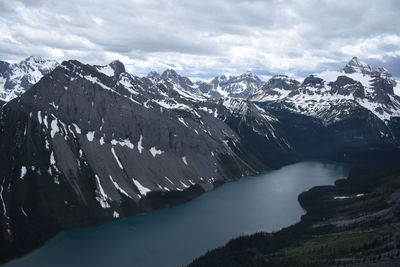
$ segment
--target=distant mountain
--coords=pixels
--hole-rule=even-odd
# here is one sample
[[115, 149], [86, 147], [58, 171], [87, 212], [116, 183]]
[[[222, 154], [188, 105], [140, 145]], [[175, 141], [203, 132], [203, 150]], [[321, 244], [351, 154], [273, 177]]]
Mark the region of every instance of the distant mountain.
[[161, 79], [161, 75], [158, 73], [154, 71], [152, 71], [145, 77], [151, 80], [153, 82], [157, 82]]
[[322, 119], [327, 123], [339, 120], [342, 118], [353, 114], [350, 109], [362, 108], [368, 110], [381, 120], [390, 120], [391, 117], [400, 117], [400, 97], [394, 93], [394, 87], [398, 86], [390, 73], [385, 68], [376, 68], [364, 63], [360, 62], [357, 58], [353, 58], [341, 71], [328, 71], [306, 77], [302, 83], [290, 79], [285, 76], [274, 77], [256, 94], [250, 98], [251, 101], [260, 102], [270, 102], [292, 111], [298, 112], [302, 114], [311, 115]]
[[40, 57], [35, 57], [31, 56], [20, 62], [15, 64], [11, 64], [0, 60], [0, 101], [7, 102], [19, 96], [36, 83], [45, 75], [51, 72], [58, 64], [56, 61], [43, 59]]
[[249, 72], [236, 76], [232, 75], [228, 76], [223, 75], [215, 78], [209, 82], [197, 82], [200, 91], [205, 95], [211, 97], [236, 97], [245, 99], [254, 94], [259, 90], [264, 83], [259, 77]]
[[159, 82], [162, 80], [167, 81], [185, 91], [194, 94], [208, 98], [229, 97], [233, 97], [245, 99], [254, 94], [259, 90], [264, 83], [259, 77], [248, 72], [238, 76], [232, 75], [227, 76], [223, 75], [216, 77], [209, 82], [199, 81], [194, 82], [188, 78], [180, 75], [174, 69], [167, 69], [162, 74], [152, 71], [145, 77], [154, 82]]
[[200, 92], [197, 85], [194, 84], [189, 78], [179, 75], [176, 71], [172, 69], [167, 69], [169, 70], [166, 70], [161, 74], [160, 79], [162, 79], [170, 82], [173, 84], [175, 84], [180, 87], [186, 91], [193, 93], [199, 94]]
[[378, 76], [384, 78], [391, 78], [392, 76], [389, 72], [389, 71], [384, 68], [382, 68], [378, 67], [378, 68], [370, 66], [371, 65], [359, 61], [357, 57], [353, 57], [346, 65], [343, 69], [342, 71], [347, 74], [358, 73], [360, 73], [366, 76]]

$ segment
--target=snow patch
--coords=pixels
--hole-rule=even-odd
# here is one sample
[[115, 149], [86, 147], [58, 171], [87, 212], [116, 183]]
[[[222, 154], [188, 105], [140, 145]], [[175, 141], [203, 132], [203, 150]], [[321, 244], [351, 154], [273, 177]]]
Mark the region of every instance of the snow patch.
[[59, 126], [58, 128], [57, 120], [52, 120], [51, 125], [51, 131], [50, 133], [52, 138], [54, 138], [55, 134], [60, 131]]
[[132, 179], [135, 185], [138, 189], [139, 190], [141, 195], [145, 195], [149, 192], [151, 192], [151, 190], [150, 189], [145, 187], [136, 180], [133, 177]]
[[55, 153], [51, 152], [50, 159], [50, 163], [53, 165], [57, 164], [56, 163], [54, 156], [54, 154]]
[[97, 196], [96, 195], [96, 200], [99, 201], [102, 208], [109, 208], [110, 206], [108, 202], [109, 198], [110, 199], [106, 193], [105, 192], [101, 185], [100, 180], [97, 174], [95, 174], [96, 181], [98, 189], [96, 190]]
[[152, 157], [157, 157], [155, 156], [160, 155], [164, 153], [164, 151], [158, 150], [154, 147], [150, 148], [149, 152], [150, 150], [150, 153], [154, 156]]
[[168, 177], [164, 176], [165, 179], [169, 182], [174, 185], [174, 184]]
[[122, 164], [118, 158], [115, 152], [114, 147], [111, 147], [111, 151], [118, 164], [121, 169], [123, 169], [123, 165]]
[[89, 142], [90, 140], [90, 142], [93, 141], [95, 132], [93, 131], [89, 131], [86, 135], [86, 136]]
[[56, 110], [60, 109], [58, 108], [60, 107], [53, 102], [49, 103], [50, 107], [51, 106]]
[[348, 199], [360, 197], [364, 196], [364, 194], [355, 194], [357, 195], [349, 196], [336, 196], [332, 197], [335, 199], [340, 199], [338, 200], [344, 199]]
[[188, 188], [191, 187], [187, 185], [181, 181], [180, 182], [183, 186], [184, 188]]
[[28, 217], [28, 216], [24, 209], [22, 208], [24, 207], [21, 207], [21, 211], [24, 216], [27, 217]]
[[134, 146], [129, 139], [125, 139], [121, 141], [120, 141], [113, 139], [112, 141], [111, 139], [111, 144], [114, 145], [120, 144], [118, 145], [122, 146], [126, 146], [131, 149], [135, 148], [134, 147]]
[[27, 173], [27, 169], [24, 165], [23, 167], [22, 165], [20, 175], [20, 179], [24, 179], [23, 178], [26, 174]]
[[99, 141], [100, 143], [100, 145], [104, 145], [105, 144], [104, 137], [102, 136]]
[[81, 129], [76, 125], [78, 124], [73, 123], [72, 125], [74, 126], [76, 133], [81, 134]]
[[109, 65], [106, 66], [98, 67], [97, 70], [102, 73], [106, 75], [106, 76], [113, 77], [115, 72], [114, 71]]
[[125, 191], [113, 180], [112, 176], [109, 176], [109, 177], [111, 181], [114, 185], [115, 188], [121, 193], [130, 198], [133, 198]]
[[189, 125], [185, 122], [183, 118], [178, 118], [179, 121], [187, 127], [189, 127]]
[[137, 146], [139, 153], [142, 153], [143, 148], [142, 144], [143, 136], [141, 135], [138, 142]]
[[38, 111], [38, 120], [40, 124], [42, 124], [42, 120], [41, 111]]

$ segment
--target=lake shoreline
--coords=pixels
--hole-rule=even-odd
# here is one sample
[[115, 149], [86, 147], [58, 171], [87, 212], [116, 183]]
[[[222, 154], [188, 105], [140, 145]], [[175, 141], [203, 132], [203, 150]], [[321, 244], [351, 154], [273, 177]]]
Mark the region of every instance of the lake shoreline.
[[[187, 203], [187, 202], [197, 198], [207, 192], [197, 185], [195, 185], [181, 192], [173, 192], [170, 196], [172, 198], [158, 198], [157, 201], [149, 201], [149, 203], [144, 204], [144, 210], [137, 210], [129, 215], [122, 217], [117, 220], [111, 220], [107, 219], [85, 224], [79, 224], [63, 228], [49, 235], [45, 238], [35, 244], [35, 246], [26, 248], [22, 248], [18, 251], [13, 251], [14, 254], [18, 256], [2, 261], [1, 264], [2, 265], [23, 259], [50, 242], [61, 233], [73, 229], [79, 229], [97, 227], [109, 224], [132, 216], [136, 216], [147, 213], [147, 212], [157, 210], [168, 207], [174, 207], [181, 204]], [[338, 159], [339, 162], [334, 159], [326, 159], [318, 160], [321, 162], [345, 164], [354, 164], [358, 162], [358, 157], [366, 151], [356, 151], [352, 153], [354, 154], [348, 153], [346, 158], [342, 157]], [[251, 176], [255, 176], [267, 171], [275, 171], [291, 164], [307, 161], [315, 161], [315, 159], [308, 159], [306, 160], [298, 161], [294, 163], [290, 163], [276, 168], [272, 168], [249, 175]], [[233, 179], [222, 182], [213, 183], [213, 190], [223, 185], [229, 184], [231, 182], [241, 181], [242, 177], [238, 177]], [[304, 204], [300, 198], [303, 193], [299, 193], [299, 204], [308, 212], [306, 207], [303, 206]], [[374, 156], [375, 151], [370, 151]], [[387, 150], [382, 152], [387, 153]]]
[[[335, 167], [331, 170], [329, 166], [336, 166], [337, 163], [330, 161], [317, 162], [311, 161], [307, 161], [290, 165], [274, 170], [269, 170], [261, 174], [258, 174], [247, 177], [244, 179], [239, 179], [234, 182], [236, 183], [224, 183], [224, 187], [216, 186], [215, 190], [211, 190], [209, 194], [202, 194], [202, 196], [190, 202], [189, 206], [192, 205], [191, 209], [194, 210], [199, 209], [193, 207], [193, 203], [204, 202], [204, 199], [206, 199], [213, 195], [217, 194], [218, 198], [221, 193], [228, 190], [233, 190], [227, 188], [240, 188], [241, 191], [244, 185], [249, 184], [254, 184], [255, 188], [259, 187], [257, 183], [263, 182], [266, 178], [262, 178], [265, 176], [269, 177], [271, 175], [275, 173], [276, 177], [272, 180], [269, 179], [264, 181], [274, 181], [276, 182], [282, 181], [280, 182], [286, 181], [278, 174], [288, 169], [293, 169], [292, 172], [296, 170], [297, 166], [322, 166], [320, 168], [324, 168], [326, 171], [331, 172], [339, 167]], [[159, 213], [171, 212], [182, 207], [182, 205], [174, 205], [169, 209], [161, 209], [155, 210], [150, 213], [145, 212], [140, 215], [132, 216], [125, 218], [122, 220], [115, 221], [93, 227], [92, 226], [86, 227], [80, 227], [73, 229], [67, 230], [67, 232], [74, 231], [82, 232], [89, 231], [97, 231], [96, 229], [111, 228], [121, 223], [124, 224], [137, 218], [142, 218], [147, 216], [151, 216], [155, 213], [161, 214]], [[271, 229], [280, 229], [281, 227], [295, 223], [300, 219], [301, 214], [305, 214], [303, 210], [300, 206], [297, 200], [297, 195], [304, 190], [300, 190], [291, 197], [287, 199], [287, 202], [292, 203], [291, 205], [298, 206], [298, 211], [290, 216], [295, 216], [295, 219], [290, 219], [290, 223], [285, 223], [281, 226], [277, 227], [275, 226]], [[305, 189], [308, 189], [312, 187], [312, 183], [308, 186], [306, 185], [312, 181], [306, 182], [309, 178], [304, 181], [295, 179], [296, 175], [292, 174], [294, 180], [287, 185], [297, 184], [300, 182]], [[28, 259], [32, 256], [35, 256], [36, 252], [41, 250], [41, 248], [38, 249], [40, 250], [36, 250], [24, 257], [11, 261], [11, 263], [17, 263], [24, 260]], [[257, 199], [253, 200], [248, 196], [253, 194], [245, 190], [240, 198], [244, 197], [248, 200], [245, 201], [260, 201]], [[246, 231], [244, 232], [253, 233], [259, 231], [259, 229], [270, 229], [269, 227], [265, 228], [260, 228], [257, 226], [251, 231]], [[230, 236], [219, 244], [222, 244], [231, 238], [240, 235], [240, 231]], [[59, 237], [56, 236], [54, 240], [54, 238], [42, 246], [45, 247], [52, 246], [52, 242]], [[227, 209], [220, 206], [218, 213], [220, 213]], [[215, 245], [206, 246], [206, 250], [216, 246], [218, 244], [213, 244]], [[333, 184], [334, 180], [341, 178], [342, 177], [336, 177], [328, 184]], [[267, 186], [272, 190], [275, 186]], [[189, 258], [188, 263], [196, 256], [193, 256], [193, 258]], [[251, 221], [261, 221], [255, 218]], [[194, 229], [190, 231], [186, 229], [186, 231], [192, 232], [196, 231]], [[288, 197], [285, 195], [281, 195], [286, 199]], [[307, 174], [309, 169], [305, 169]], [[340, 170], [343, 170], [343, 167], [340, 167]], [[231, 193], [236, 195], [238, 192], [234, 193]], [[273, 201], [268, 201], [273, 204]], [[273, 218], [277, 216], [272, 215]], [[187, 206], [188, 204], [183, 205], [183, 206]], [[184, 241], [180, 242], [184, 244]]]
[[[135, 209], [123, 216], [117, 219], [107, 218], [101, 220], [86, 222], [83, 224], [79, 223], [65, 227], [62, 227], [54, 231], [50, 232], [49, 231], [45, 237], [38, 236], [37, 240], [32, 240], [31, 244], [23, 247], [15, 248], [11, 248], [10, 251], [0, 255], [0, 266], [28, 257], [38, 249], [46, 245], [59, 235], [66, 231], [73, 229], [79, 229], [95, 227], [109, 224], [119, 220], [133, 216], [137, 216], [152, 211], [160, 209], [172, 207], [186, 203], [196, 198], [209, 191], [228, 183], [240, 180], [242, 177], [233, 177], [232, 179], [224, 181], [225, 182], [217, 181], [210, 184], [212, 188], [207, 190], [203, 187], [197, 184], [181, 191], [161, 192], [151, 192], [141, 200]], [[284, 166], [284, 165], [276, 168], [272, 168], [252, 174], [253, 175], [257, 175], [265, 171], [278, 169]], [[2, 255], [7, 255], [6, 257], [2, 257]]]
[[[317, 186], [300, 194], [298, 198], [300, 205], [306, 210], [306, 214], [302, 216], [300, 222], [273, 233], [261, 232], [250, 235], [240, 236], [231, 240], [223, 246], [209, 251], [189, 264], [190, 267], [237, 266], [329, 266], [335, 266], [339, 263], [349, 266], [365, 263], [381, 262], [389, 266], [395, 266], [400, 263], [399, 250], [393, 249], [387, 249], [385, 253], [378, 253], [372, 251], [378, 249], [385, 251], [391, 243], [400, 241], [392, 238], [400, 233], [400, 229], [396, 225], [400, 224], [400, 214], [394, 203], [388, 204], [386, 200], [391, 194], [400, 188], [400, 168], [397, 161], [400, 155], [398, 151], [386, 154], [386, 150], [379, 153], [369, 153], [354, 159], [348, 178], [337, 180], [334, 186]], [[341, 215], [351, 222], [356, 219], [360, 210], [366, 214], [373, 214], [387, 209], [393, 210], [390, 221], [365, 222], [367, 226], [354, 223], [344, 227], [335, 227], [332, 223], [340, 220]], [[338, 247], [328, 239], [323, 239], [330, 235], [339, 236], [342, 247]], [[318, 243], [321, 249], [317, 251], [307, 247], [308, 242]], [[359, 240], [349, 236], [353, 232], [360, 232]], [[345, 250], [342, 254], [331, 252]], [[370, 244], [364, 240], [364, 235], [367, 240], [372, 240]], [[357, 251], [354, 243], [359, 246]], [[361, 255], [358, 259], [356, 252]], [[341, 200], [340, 196], [347, 196]], [[369, 236], [369, 232], [376, 233]], [[358, 209], [354, 210], [355, 205]]]

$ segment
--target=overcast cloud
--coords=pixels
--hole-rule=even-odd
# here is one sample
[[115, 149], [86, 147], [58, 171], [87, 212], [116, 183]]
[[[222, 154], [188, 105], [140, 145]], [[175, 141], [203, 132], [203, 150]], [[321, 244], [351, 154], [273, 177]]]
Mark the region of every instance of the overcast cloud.
[[179, 72], [192, 77], [209, 77], [222, 73], [241, 73], [249, 70], [260, 75], [283, 73], [299, 76], [323, 70], [339, 68], [353, 56], [358, 56], [361, 60], [387, 67], [396, 76], [400, 78], [400, 0], [366, 0], [353, 1], [281, 0], [257, 1], [233, 0], [118, 0], [109, 1], [81, 0], [58, 1], [48, 0], [0, 0], [0, 60], [18, 61], [30, 55], [35, 55], [58, 60], [75, 59], [92, 64], [106, 64], [115, 59], [120, 59], [133, 74], [144, 74], [151, 70], [161, 71], [166, 68], [174, 68]]

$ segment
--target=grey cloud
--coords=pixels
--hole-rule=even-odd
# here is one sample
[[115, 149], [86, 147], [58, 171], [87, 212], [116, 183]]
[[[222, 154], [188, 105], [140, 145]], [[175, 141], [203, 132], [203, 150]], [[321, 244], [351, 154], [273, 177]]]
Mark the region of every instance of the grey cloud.
[[[164, 1], [148, 0], [122, 1], [77, 1], [32, 0], [12, 1], [0, 0], [0, 59], [20, 59], [33, 53], [59, 60], [73, 58], [95, 64], [106, 64], [112, 55], [125, 59], [134, 72], [140, 73], [152, 69], [158, 69], [168, 66], [179, 68], [189, 75], [209, 75], [229, 71], [239, 72], [249, 70], [265, 75], [282, 72], [307, 73], [330, 67], [337, 67], [354, 55], [367, 60], [373, 60], [376, 65], [387, 64], [388, 55], [400, 53], [400, 44], [392, 41], [387, 36], [400, 37], [400, 2], [395, 0], [374, 1], [370, 0], [335, 1], [299, 0], [271, 0], [267, 1], [225, 0], [168, 0]], [[394, 62], [389, 66], [398, 67]]]

